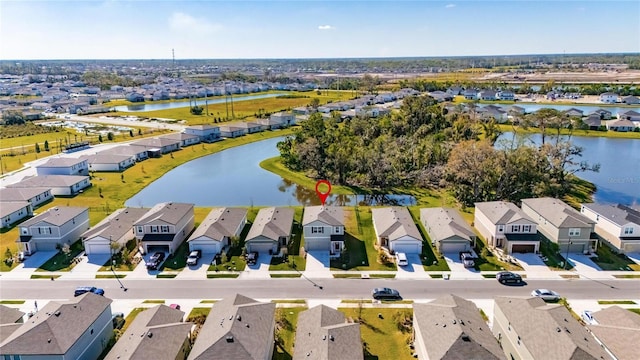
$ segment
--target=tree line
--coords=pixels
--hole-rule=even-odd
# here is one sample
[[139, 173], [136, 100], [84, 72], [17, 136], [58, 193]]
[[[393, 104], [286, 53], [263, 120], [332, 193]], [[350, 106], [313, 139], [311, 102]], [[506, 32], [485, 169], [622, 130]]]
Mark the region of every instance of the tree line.
[[573, 128], [571, 120], [562, 114], [545, 112], [534, 116], [523, 117], [519, 122], [521, 127], [536, 126], [544, 133], [543, 143], [535, 144], [514, 140], [506, 144], [494, 145], [501, 133], [495, 121], [477, 119], [472, 113], [450, 112], [432, 98], [425, 96], [406, 97], [400, 111], [377, 118], [357, 117], [341, 122], [338, 112], [325, 120], [320, 113], [314, 113], [290, 136], [278, 143], [282, 163], [290, 170], [303, 172], [313, 179], [327, 179], [336, 184], [385, 191], [395, 188], [447, 188], [462, 204], [471, 205], [477, 201], [506, 200], [518, 202], [522, 198], [540, 196], [561, 197], [572, 190], [571, 175], [583, 171], [598, 171], [599, 167], [580, 160], [582, 149], [572, 144], [569, 137], [560, 135], [560, 128]]

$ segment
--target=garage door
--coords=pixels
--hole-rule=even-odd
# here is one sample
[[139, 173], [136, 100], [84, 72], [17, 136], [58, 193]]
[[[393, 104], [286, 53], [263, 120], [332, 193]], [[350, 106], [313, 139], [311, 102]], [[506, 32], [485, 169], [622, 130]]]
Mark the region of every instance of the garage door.
[[189, 242], [189, 247], [190, 251], [196, 250], [200, 250], [203, 253], [211, 253], [216, 254], [220, 252], [218, 248], [218, 243], [210, 242], [205, 243], [203, 242]]
[[251, 243], [247, 244], [247, 248], [249, 252], [252, 252], [267, 253], [274, 248], [272, 243], [268, 243], [264, 242], [266, 243]]
[[515, 244], [513, 244], [511, 252], [514, 253], [531, 253], [535, 252], [535, 245]]
[[640, 243], [636, 243], [632, 244], [625, 244], [624, 249], [625, 252], [630, 253], [639, 253], [640, 251]]
[[85, 251], [87, 255], [109, 254], [111, 253], [111, 250], [109, 245], [105, 244], [97, 244], [85, 243]]
[[443, 242], [445, 243], [441, 243], [440, 253], [458, 253], [464, 251], [469, 250], [467, 244], [463, 243], [449, 243]]
[[[583, 253], [583, 252], [586, 248], [586, 244], [582, 243], [574, 244], [572, 243], [569, 247], [569, 253]], [[562, 253], [566, 253], [567, 251], [567, 244], [563, 244], [560, 248], [560, 252]]]
[[326, 239], [305, 239], [304, 247], [306, 251], [329, 251], [330, 249], [330, 241]]
[[147, 248], [146, 252], [149, 254], [151, 254], [155, 252], [162, 252], [169, 253], [170, 251], [170, 249], [168, 245], [147, 245], [146, 250]]
[[396, 252], [403, 252], [407, 254], [420, 254], [421, 252], [421, 248], [420, 244], [392, 244], [392, 250]]

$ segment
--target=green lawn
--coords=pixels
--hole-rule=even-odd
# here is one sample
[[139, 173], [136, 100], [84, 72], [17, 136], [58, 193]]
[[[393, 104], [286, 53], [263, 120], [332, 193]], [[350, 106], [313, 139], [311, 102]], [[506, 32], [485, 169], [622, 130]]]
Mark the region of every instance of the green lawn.
[[625, 305], [632, 305], [636, 304], [636, 302], [631, 300], [598, 300], [598, 304], [602, 304], [607, 305], [615, 304], [620, 305], [620, 304]]
[[301, 227], [303, 212], [303, 206], [296, 206], [294, 209], [294, 222], [292, 230], [293, 235], [290, 243], [288, 247], [288, 260], [286, 263], [282, 258], [272, 257], [269, 269], [271, 271], [295, 270], [302, 271], [306, 270], [306, 258], [300, 255], [300, 250], [304, 245], [302, 226]]
[[148, 308], [135, 308], [126, 316], [124, 325], [123, 326], [120, 331], [121, 334], [124, 334], [129, 325], [133, 322], [136, 316], [141, 312], [147, 309]]
[[279, 304], [277, 303], [286, 304], [306, 304], [306, 300], [304, 299], [278, 299], [270, 301], [273, 303]]
[[420, 208], [424, 206], [414, 206], [408, 208], [416, 225], [424, 240], [422, 249], [421, 260], [425, 271], [450, 271], [445, 259], [442, 256], [436, 255], [437, 251], [431, 244], [431, 240], [420, 219]]
[[239, 275], [239, 273], [234, 273], [232, 274], [226, 273], [222, 274], [207, 274], [207, 278], [211, 279], [220, 278], [237, 278]]
[[160, 304], [164, 304], [165, 302], [165, 300], [155, 299], [150, 299], [152, 300], [147, 300], [143, 301], [143, 303]]
[[32, 274], [30, 278], [33, 279], [56, 279], [60, 277], [62, 275], [52, 275], [36, 274]]
[[276, 309], [276, 345], [274, 348], [272, 358], [274, 360], [291, 360], [293, 355], [293, 348], [299, 313], [307, 309], [308, 308], [299, 306], [288, 308], [285, 307]]
[[0, 300], [0, 304], [24, 304], [25, 302], [25, 300]]
[[631, 260], [623, 254], [617, 254], [612, 251], [607, 245], [601, 245], [596, 252], [597, 256], [590, 259], [604, 270], [614, 270], [640, 271], [640, 264], [637, 264]]
[[635, 308], [631, 309], [626, 309], [637, 314], [640, 315], [640, 308]]
[[78, 241], [70, 246], [70, 252], [66, 254], [60, 251], [41, 266], [35, 271], [70, 271], [77, 263], [75, 257], [79, 255], [83, 250], [82, 241]]
[[[339, 308], [348, 318], [357, 319], [360, 312], [362, 319], [360, 327], [362, 339], [365, 344], [365, 360], [391, 359], [398, 360], [406, 360], [413, 359], [411, 350], [408, 345], [411, 341], [412, 327], [411, 323], [412, 315], [412, 309], [372, 308]], [[382, 315], [380, 319], [378, 313]]]
[[300, 278], [302, 275], [302, 273], [287, 273], [283, 274], [273, 273], [269, 275], [272, 278]]
[[115, 278], [119, 278], [121, 279], [126, 277], [126, 275], [124, 274], [109, 274], [101, 275], [103, 274], [99, 274], [94, 277], [97, 279]]
[[[602, 137], [615, 138], [636, 139], [640, 139], [640, 132], [626, 132], [608, 131], [586, 130], [575, 130], [571, 131], [568, 129], [561, 129], [560, 134], [563, 135], [567, 135], [587, 137]], [[523, 129], [519, 127], [515, 127], [517, 133], [526, 134], [533, 134], [542, 132], [537, 128], [533, 128]], [[499, 129], [503, 132], [511, 132], [515, 129], [512, 125], [498, 124]], [[548, 129], [546, 133], [551, 133], [555, 135], [556, 133], [555, 129]]]
[[178, 271], [183, 269], [186, 265], [187, 258], [189, 253], [189, 247], [188, 242], [184, 241], [173, 254], [168, 256], [164, 262], [159, 270], [161, 271], [166, 270], [176, 270]]

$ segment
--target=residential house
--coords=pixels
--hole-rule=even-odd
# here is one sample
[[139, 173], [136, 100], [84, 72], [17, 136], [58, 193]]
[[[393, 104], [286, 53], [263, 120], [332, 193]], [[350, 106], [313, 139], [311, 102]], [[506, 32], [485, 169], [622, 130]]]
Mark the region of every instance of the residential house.
[[280, 129], [286, 127], [286, 126], [280, 119], [274, 118], [264, 118], [260, 119], [257, 119], [257, 123], [259, 124], [264, 128], [268, 130], [273, 130]]
[[345, 227], [344, 222], [345, 220], [343, 208], [338, 206], [309, 206], [304, 209], [303, 221], [302, 222], [305, 248], [306, 251], [329, 251], [331, 257], [339, 257], [344, 248]]
[[475, 247], [476, 235], [470, 225], [465, 221], [457, 210], [450, 208], [439, 207], [435, 208], [424, 208], [420, 209], [420, 219], [430, 238], [432, 243], [441, 254], [446, 253], [453, 253], [457, 254], [463, 251], [469, 251]]
[[54, 157], [47, 161], [46, 163], [36, 166], [37, 175], [43, 176], [44, 175], [89, 175], [89, 167], [87, 159], [76, 158]]
[[190, 353], [188, 357], [189, 360], [270, 360], [273, 354], [275, 325], [275, 303], [264, 303], [239, 294], [223, 299], [215, 304], [202, 327]]
[[87, 160], [91, 171], [102, 172], [119, 172], [123, 171], [132, 166], [135, 165], [135, 158], [129, 155], [108, 154], [98, 153], [94, 155], [86, 155], [82, 157], [82, 158]]
[[246, 129], [240, 127], [235, 125], [223, 125], [225, 126], [220, 126], [220, 135], [224, 138], [234, 138], [245, 135], [246, 133]]
[[[24, 315], [26, 314], [16, 308], [15, 308], [0, 304], [0, 327], [2, 327], [2, 331], [3, 335], [5, 333], [3, 325], [11, 324], [11, 325], [15, 324], [18, 326], [24, 322]], [[0, 343], [4, 337], [0, 335]]]
[[426, 303], [413, 303], [413, 339], [417, 357], [421, 359], [456, 359], [494, 360], [506, 358], [491, 330], [483, 319], [479, 310], [473, 302], [454, 295], [446, 295]]
[[73, 244], [79, 239], [81, 234], [89, 228], [89, 212], [87, 207], [73, 207], [59, 206], [51, 208], [44, 212], [24, 222], [19, 225], [19, 236], [17, 240], [19, 251], [23, 251], [31, 255], [37, 251], [54, 251], [59, 244]]
[[149, 157], [153, 157], [151, 153], [158, 154], [166, 154], [180, 149], [180, 140], [169, 139], [162, 137], [157, 137], [155, 138], [148, 138], [139, 140], [129, 144], [129, 146], [135, 146], [145, 148], [150, 154]]
[[613, 119], [615, 120], [609, 120], [605, 122], [607, 130], [622, 132], [626, 132], [633, 131], [635, 127], [635, 123], [631, 121], [626, 119], [621, 120], [617, 120]]
[[30, 203], [26, 201], [18, 201], [8, 202], [2, 201], [0, 204], [0, 213], [1, 225], [0, 227], [5, 228], [9, 228], [13, 224], [25, 218], [33, 215], [33, 211], [32, 207]]
[[143, 102], [145, 99], [143, 94], [135, 92], [131, 93], [130, 93], [125, 96], [126, 100], [130, 101], [131, 102]]
[[462, 94], [466, 100], [478, 100], [479, 98], [479, 91], [476, 89], [465, 89], [462, 93]]
[[157, 204], [139, 219], [134, 223], [135, 237], [146, 253], [161, 251], [173, 254], [194, 229], [194, 204], [166, 202]]
[[626, 111], [622, 111], [617, 114], [617, 118], [621, 120], [629, 120], [633, 122], [635, 122], [640, 121], [640, 113], [636, 111], [632, 110], [628, 110]]
[[239, 122], [232, 125], [243, 129], [245, 134], [250, 134], [264, 131], [267, 127], [260, 124], [251, 122]]
[[281, 126], [283, 127], [287, 127], [292, 126], [296, 124], [295, 114], [293, 113], [278, 112], [270, 115], [270, 120], [277, 122], [283, 125]]
[[600, 119], [603, 120], [607, 120], [611, 119], [612, 115], [612, 112], [608, 110], [604, 109], [598, 109], [593, 112], [593, 114], [599, 115]]
[[188, 134], [183, 132], [181, 133], [173, 133], [161, 136], [161, 138], [169, 139], [172, 140], [179, 141], [179, 146], [184, 148], [185, 147], [193, 145], [200, 143], [200, 137], [196, 135]]
[[452, 86], [445, 91], [453, 96], [457, 96], [462, 94], [463, 90], [463, 88], [459, 86]]
[[627, 105], [635, 105], [640, 104], [640, 98], [636, 97], [638, 96], [628, 96], [623, 98], [622, 101], [623, 102]]
[[494, 304], [493, 332], [508, 358], [517, 360], [538, 359], [555, 359], [559, 360], [590, 359], [612, 359], [600, 345], [579, 322], [575, 319], [563, 304], [547, 304], [539, 297], [522, 298], [496, 297]]
[[161, 360], [185, 360], [191, 348], [191, 329], [194, 323], [183, 322], [184, 312], [165, 305], [158, 305], [139, 313], [127, 328], [125, 332], [121, 334], [118, 340], [106, 356], [104, 360], [144, 360], [148, 359]]
[[206, 217], [200, 224], [189, 238], [188, 241], [190, 251], [199, 250], [204, 253], [209, 253], [218, 254], [224, 249], [228, 249], [231, 245], [231, 239], [235, 237], [239, 237], [247, 222], [247, 210], [242, 208], [223, 208], [213, 208]]
[[477, 110], [483, 120], [487, 120], [494, 119], [499, 123], [505, 123], [508, 119], [508, 115], [507, 111], [503, 110], [502, 108], [496, 107], [491, 107], [487, 106]]
[[126, 244], [130, 240], [135, 239], [135, 235], [133, 229], [133, 224], [148, 212], [149, 208], [123, 208], [117, 210], [92, 227], [81, 235], [86, 254], [90, 256], [95, 255], [114, 254], [119, 252]]
[[206, 124], [207, 125], [195, 125], [189, 126], [184, 129], [184, 133], [198, 136], [200, 139], [200, 141], [209, 143], [221, 140], [220, 128], [218, 126]]
[[519, 115], [524, 115], [526, 111], [526, 109], [522, 107], [515, 105], [513, 105], [509, 107], [507, 111], [510, 115], [514, 116]]
[[566, 116], [573, 117], [583, 117], [584, 113], [582, 110], [574, 108], [569, 108], [571, 109], [564, 110], [563, 112]]
[[26, 201], [30, 203], [33, 209], [38, 208], [42, 204], [47, 202], [53, 199], [50, 188], [0, 188], [0, 202]]
[[595, 222], [560, 200], [548, 197], [541, 198], [523, 199], [521, 208], [524, 212], [538, 223], [538, 231], [551, 241], [559, 245], [561, 253], [567, 251], [581, 253], [593, 251], [597, 248], [597, 239], [593, 235]]
[[386, 207], [384, 208], [375, 208], [371, 210], [373, 224], [376, 236], [376, 244], [392, 253], [399, 252], [410, 254], [422, 254], [423, 241], [418, 229], [407, 208], [403, 207]]
[[509, 101], [514, 101], [515, 99], [515, 94], [513, 91], [507, 90], [502, 90], [504, 91], [499, 91], [496, 95], [496, 96], [498, 100]]
[[537, 226], [536, 222], [513, 203], [500, 201], [494, 201], [490, 202], [481, 202], [475, 203], [474, 224], [476, 228], [485, 239], [490, 247], [502, 249], [509, 254], [516, 253], [522, 253], [539, 252], [539, 239], [537, 235]]
[[78, 194], [91, 185], [89, 176], [56, 175], [45, 175], [43, 176], [34, 176], [25, 178], [19, 182], [7, 186], [7, 188], [49, 188], [53, 196], [73, 196]]
[[246, 247], [248, 252], [277, 253], [280, 248], [288, 245], [292, 234], [294, 211], [292, 208], [278, 207], [269, 207], [260, 209], [245, 240]]
[[591, 324], [587, 324], [587, 328], [599, 344], [615, 359], [636, 359], [638, 356], [638, 351], [637, 344], [640, 343], [640, 315], [618, 306], [612, 306], [591, 314], [596, 323]]
[[602, 125], [602, 121], [600, 115], [596, 114], [592, 114], [581, 120], [587, 126], [589, 130], [598, 130]]
[[640, 206], [632, 207], [620, 204], [614, 205], [603, 204], [587, 203], [581, 205], [581, 214], [595, 222], [595, 231], [598, 236], [605, 241], [618, 252], [623, 253], [636, 252], [640, 252]]
[[451, 94], [446, 92], [440, 91], [431, 91], [433, 92], [429, 92], [429, 95], [439, 102], [450, 101], [454, 100], [454, 95]]
[[122, 146], [117, 146], [109, 149], [100, 151], [99, 154], [106, 155], [126, 155], [131, 157], [136, 162], [144, 161], [150, 157], [145, 147], [138, 146], [120, 145]]
[[319, 305], [301, 312], [298, 317], [294, 350], [292, 359], [297, 360], [363, 360], [364, 356], [359, 323], [347, 323], [344, 313], [324, 305]]
[[602, 103], [614, 103], [618, 102], [618, 94], [610, 92], [607, 92], [600, 94], [599, 99]]
[[91, 293], [87, 293], [68, 301], [50, 301], [27, 321], [0, 342], [0, 352], [5, 359], [80, 360], [97, 360], [113, 336], [113, 329], [111, 307], [111, 300], [105, 297]]
[[479, 92], [479, 96], [480, 100], [490, 101], [497, 100], [497, 92], [493, 90], [482, 90]]

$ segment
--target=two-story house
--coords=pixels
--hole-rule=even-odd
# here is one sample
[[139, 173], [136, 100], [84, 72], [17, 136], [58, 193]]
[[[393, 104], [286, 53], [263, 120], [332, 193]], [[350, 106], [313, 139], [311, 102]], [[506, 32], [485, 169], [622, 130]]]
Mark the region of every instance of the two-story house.
[[344, 216], [344, 211], [342, 207], [334, 206], [310, 206], [305, 208], [302, 222], [305, 248], [306, 251], [329, 251], [331, 256], [339, 256], [344, 248], [344, 237], [345, 233]]
[[239, 237], [247, 222], [247, 209], [241, 208], [213, 208], [206, 217], [194, 231], [187, 241], [188, 241], [190, 251], [199, 250], [203, 253], [219, 254], [223, 249], [227, 249], [232, 245], [230, 240], [234, 237]]
[[166, 252], [173, 254], [184, 240], [190, 235], [194, 228], [194, 204], [166, 202], [157, 204], [147, 212], [133, 224], [136, 239], [146, 253], [159, 251]]
[[117, 210], [82, 234], [81, 237], [85, 250], [86, 255], [109, 255], [117, 253], [126, 245], [127, 241], [131, 240], [135, 238], [133, 224], [148, 212], [149, 208], [123, 208]]
[[537, 226], [536, 222], [513, 203], [501, 201], [493, 201], [491, 202], [481, 202], [475, 203], [474, 225], [485, 239], [490, 247], [499, 248], [510, 254], [513, 253], [530, 253], [539, 251], [539, 239], [537, 235]]
[[614, 103], [618, 102], [618, 94], [610, 92], [607, 92], [600, 94], [599, 99], [602, 103]]
[[621, 204], [613, 205], [603, 204], [587, 203], [581, 205], [581, 213], [590, 219], [595, 222], [595, 231], [597, 235], [617, 251], [621, 253], [640, 252], [640, 206], [626, 206]]
[[638, 358], [638, 349], [637, 345], [640, 338], [640, 315], [622, 307], [614, 305], [599, 311], [592, 313], [593, 322], [587, 324], [588, 329], [594, 337], [614, 359], [634, 359]]
[[19, 251], [23, 251], [30, 255], [38, 251], [55, 251], [58, 244], [67, 244], [71, 245], [80, 239], [81, 234], [89, 228], [89, 212], [87, 207], [76, 207], [56, 206], [24, 222], [19, 225], [19, 236], [17, 240]]
[[597, 237], [593, 236], [595, 222], [571, 207], [569, 205], [558, 199], [547, 197], [540, 198], [522, 199], [522, 210], [538, 223], [538, 231], [551, 241], [559, 245], [561, 252], [583, 253], [597, 250]]
[[221, 140], [221, 135], [219, 127], [214, 125], [204, 124], [206, 125], [195, 125], [189, 126], [184, 129], [184, 133], [198, 136], [202, 142], [206, 142], [209, 143]]
[[66, 157], [55, 157], [48, 160], [46, 163], [36, 166], [37, 175], [89, 175], [89, 167], [87, 159]]
[[401, 252], [408, 254], [422, 254], [423, 239], [411, 215], [406, 207], [387, 207], [385, 208], [375, 208], [371, 210], [372, 214], [372, 220], [376, 237], [376, 244], [381, 247], [387, 249], [390, 253]]
[[420, 219], [432, 242], [440, 253], [453, 253], [457, 254], [463, 251], [469, 251], [475, 247], [476, 235], [470, 225], [465, 221], [457, 210], [450, 208], [436, 207], [438, 208], [424, 208], [420, 209]]
[[269, 207], [260, 209], [245, 240], [246, 247], [248, 252], [255, 252], [277, 254], [280, 248], [288, 245], [291, 237], [293, 224], [294, 212], [293, 208], [277, 207]]
[[182, 132], [183, 133], [172, 133], [165, 135], [161, 136], [161, 138], [178, 141], [180, 142], [180, 147], [185, 148], [183, 147], [191, 146], [197, 144], [201, 141], [199, 136], [186, 133]]

